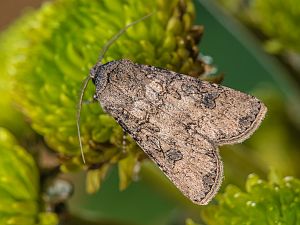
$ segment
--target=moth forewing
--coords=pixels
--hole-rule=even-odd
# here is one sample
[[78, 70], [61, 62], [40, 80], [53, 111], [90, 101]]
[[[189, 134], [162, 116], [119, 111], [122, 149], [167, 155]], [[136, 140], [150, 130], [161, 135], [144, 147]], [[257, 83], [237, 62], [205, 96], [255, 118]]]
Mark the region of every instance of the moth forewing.
[[266, 107], [256, 98], [232, 89], [203, 81], [181, 74], [152, 66], [136, 64], [128, 60], [116, 60], [103, 65], [99, 64], [94, 77], [97, 99], [106, 112], [113, 116], [123, 128], [139, 145], [183, 194], [198, 204], [207, 204], [215, 195], [221, 184], [223, 173], [222, 163], [219, 156], [217, 146], [222, 144], [239, 142], [249, 137], [260, 124], [266, 112]]

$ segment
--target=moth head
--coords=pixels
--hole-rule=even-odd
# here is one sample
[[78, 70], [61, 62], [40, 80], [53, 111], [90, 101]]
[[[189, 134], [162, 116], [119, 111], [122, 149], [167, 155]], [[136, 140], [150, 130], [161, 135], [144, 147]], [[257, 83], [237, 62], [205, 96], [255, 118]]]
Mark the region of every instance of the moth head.
[[100, 62], [97, 63], [97, 64], [93, 66], [90, 70], [89, 76], [92, 81], [94, 85], [96, 85], [97, 75], [101, 73], [100, 69], [101, 70], [102, 63]]
[[105, 89], [107, 82], [108, 74], [109, 74], [111, 70], [110, 66], [106, 66], [111, 63], [103, 64], [102, 65], [99, 61], [90, 71], [90, 78], [95, 86], [96, 87], [96, 91], [95, 96], [100, 96], [104, 89]]

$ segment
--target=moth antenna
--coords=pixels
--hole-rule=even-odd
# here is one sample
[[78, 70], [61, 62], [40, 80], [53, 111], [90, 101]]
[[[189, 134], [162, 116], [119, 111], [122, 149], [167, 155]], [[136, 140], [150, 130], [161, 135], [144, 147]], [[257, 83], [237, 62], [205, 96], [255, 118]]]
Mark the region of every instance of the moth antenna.
[[80, 124], [81, 113], [83, 100], [84, 94], [86, 89], [89, 82], [92, 78], [93, 77], [89, 76], [84, 80], [83, 85], [80, 93], [80, 97], [78, 102], [77, 115], [77, 121], [76, 123], [77, 127], [77, 131], [80, 147], [82, 159], [84, 164], [86, 164], [85, 158], [84, 156], [82, 143], [81, 139]]
[[105, 54], [111, 45], [129, 28], [138, 23], [146, 19], [154, 14], [154, 12], [152, 13], [147, 15], [127, 25], [111, 38], [104, 46], [101, 51], [99, 55], [98, 62], [99, 60], [100, 64], [103, 59]]

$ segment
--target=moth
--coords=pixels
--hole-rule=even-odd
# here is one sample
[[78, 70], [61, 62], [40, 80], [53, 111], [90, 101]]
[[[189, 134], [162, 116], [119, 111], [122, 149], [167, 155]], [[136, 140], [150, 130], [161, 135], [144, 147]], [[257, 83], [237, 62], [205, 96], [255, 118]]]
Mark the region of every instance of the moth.
[[[84, 89], [91, 78], [96, 88], [95, 98], [106, 112], [116, 119], [125, 132], [129, 134], [143, 150], [159, 167], [163, 172], [185, 196], [195, 203], [202, 205], [207, 204], [216, 194], [221, 184], [223, 177], [223, 167], [218, 151], [218, 146], [242, 142], [250, 136], [259, 126], [267, 110], [264, 104], [255, 97], [220, 85], [207, 82], [189, 76], [153, 66], [137, 64], [129, 60], [123, 59], [101, 64], [101, 59], [91, 70], [90, 75], [85, 83]], [[81, 145], [79, 124], [80, 112], [77, 120], [80, 144]], [[116, 38], [134, 22], [116, 35], [112, 40]], [[81, 97], [81, 103], [83, 96], [83, 91]]]

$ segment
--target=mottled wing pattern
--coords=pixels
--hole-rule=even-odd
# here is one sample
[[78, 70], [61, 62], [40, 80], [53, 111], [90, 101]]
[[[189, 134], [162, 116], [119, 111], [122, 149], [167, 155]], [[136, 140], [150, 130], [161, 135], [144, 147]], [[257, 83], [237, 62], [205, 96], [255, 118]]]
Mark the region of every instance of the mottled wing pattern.
[[[193, 133], [201, 134], [214, 143], [218, 145], [227, 144], [231, 144], [241, 142], [249, 137], [256, 129], [260, 124], [266, 112], [266, 107], [256, 98], [246, 94], [220, 85], [198, 80], [194, 78], [185, 75], [181, 75], [180, 78], [173, 79], [167, 88], [173, 94], [172, 90], [176, 90], [180, 95], [180, 99], [174, 104], [180, 118], [181, 117], [186, 125], [186, 129], [189, 129], [191, 134]], [[168, 102], [176, 97], [171, 94], [167, 97], [167, 102]]]
[[97, 72], [98, 76], [95, 80], [97, 97], [103, 108], [115, 118], [118, 122], [137, 142], [140, 146], [182, 192], [194, 202], [200, 204], [207, 204], [216, 193], [222, 181], [223, 170], [217, 149], [217, 145], [240, 142], [248, 137], [259, 124], [265, 113], [266, 108], [260, 101], [251, 96], [219, 85], [213, 84], [180, 74], [151, 66], [135, 64], [127, 60], [119, 60], [101, 66]]

